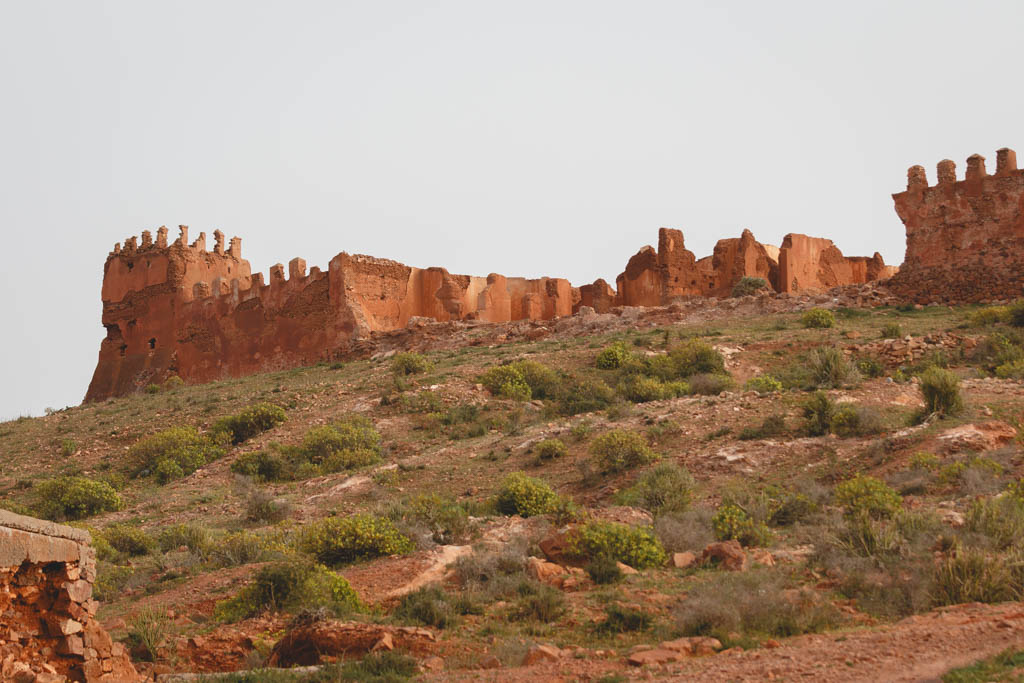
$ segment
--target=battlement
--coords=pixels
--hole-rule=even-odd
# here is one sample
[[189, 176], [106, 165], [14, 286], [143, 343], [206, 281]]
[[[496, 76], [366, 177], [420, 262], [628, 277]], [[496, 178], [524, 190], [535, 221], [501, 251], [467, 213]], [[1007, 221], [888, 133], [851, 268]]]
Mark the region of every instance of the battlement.
[[963, 181], [958, 181], [956, 175], [956, 163], [949, 159], [938, 161], [936, 171], [937, 185], [929, 186], [924, 166], [916, 165], [909, 168], [907, 174], [907, 192], [948, 187], [959, 182], [977, 182], [989, 177], [1003, 177], [1023, 171], [1017, 168], [1016, 152], [1009, 148], [1002, 148], [996, 151], [996, 170], [994, 176], [989, 176], [986, 170], [985, 158], [979, 154], [974, 154], [967, 158], [965, 175]]
[[168, 230], [166, 226], [158, 227], [155, 241], [150, 230], [143, 230], [140, 236], [129, 236], [122, 242], [115, 243], [113, 249], [108, 255], [108, 261], [116, 257], [131, 257], [140, 254], [144, 255], [159, 251], [182, 250], [189, 250], [197, 252], [210, 253], [238, 260], [242, 260], [241, 243], [241, 238], [236, 236], [231, 238], [228, 249], [224, 249], [224, 234], [219, 230], [214, 230], [214, 247], [212, 251], [206, 252], [206, 232], [200, 232], [197, 238], [189, 244], [189, 226], [179, 225], [179, 237], [172, 243], [168, 245]]
[[906, 228], [907, 248], [903, 267], [890, 284], [905, 298], [925, 303], [999, 300], [1020, 296], [1024, 276], [1024, 170], [1018, 169], [1016, 154], [1010, 147], [997, 150], [995, 173], [989, 175], [984, 156], [974, 154], [967, 158], [963, 179], [958, 179], [955, 161], [947, 159], [937, 162], [936, 184], [930, 186], [923, 166], [913, 166], [907, 171], [907, 190], [893, 195], [896, 210]]

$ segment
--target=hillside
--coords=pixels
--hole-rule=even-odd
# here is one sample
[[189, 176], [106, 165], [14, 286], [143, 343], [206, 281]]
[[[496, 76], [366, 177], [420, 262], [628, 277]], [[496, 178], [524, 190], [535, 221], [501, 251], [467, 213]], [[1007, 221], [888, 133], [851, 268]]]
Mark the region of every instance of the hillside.
[[766, 671], [788, 680], [918, 680], [1024, 645], [1024, 488], [1024, 337], [1021, 306], [837, 308], [828, 297], [794, 299], [787, 311], [767, 312], [748, 297], [708, 309], [675, 307], [571, 317], [565, 325], [425, 324], [378, 343], [371, 357], [191, 386], [170, 380], [140, 393], [0, 424], [0, 507], [89, 528], [99, 555], [99, 617], [112, 636], [128, 644], [139, 671], [211, 673], [297, 664], [338, 663], [323, 671], [280, 680], [374, 680], [375, 675], [446, 680], [622, 680], [640, 675], [718, 680], [764, 680]]

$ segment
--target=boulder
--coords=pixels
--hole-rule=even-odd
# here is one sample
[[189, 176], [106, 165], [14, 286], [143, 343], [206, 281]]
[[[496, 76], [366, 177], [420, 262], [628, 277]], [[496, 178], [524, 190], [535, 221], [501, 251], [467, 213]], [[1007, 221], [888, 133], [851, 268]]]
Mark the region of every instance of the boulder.
[[1017, 432], [1015, 428], [1005, 422], [996, 420], [983, 423], [962, 425], [945, 431], [937, 437], [947, 453], [954, 453], [966, 451], [982, 452], [994, 450], [1011, 441], [1016, 437]]
[[685, 569], [694, 565], [697, 561], [697, 556], [692, 552], [687, 551], [683, 552], [672, 553], [672, 563], [675, 568]]
[[725, 569], [731, 571], [745, 571], [748, 567], [747, 556], [738, 541], [734, 540], [715, 542], [707, 545], [702, 554], [702, 562], [716, 562]]

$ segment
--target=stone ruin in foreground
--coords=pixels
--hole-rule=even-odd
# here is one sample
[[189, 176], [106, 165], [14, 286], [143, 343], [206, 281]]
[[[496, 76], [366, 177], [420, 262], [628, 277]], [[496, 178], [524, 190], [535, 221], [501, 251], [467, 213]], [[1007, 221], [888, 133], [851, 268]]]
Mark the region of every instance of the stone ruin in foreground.
[[907, 231], [906, 259], [899, 269], [885, 264], [880, 255], [846, 258], [830, 240], [792, 233], [777, 247], [759, 243], [748, 229], [738, 238], [719, 240], [712, 255], [699, 259], [685, 247], [682, 231], [661, 228], [657, 248], [645, 247], [631, 258], [613, 286], [602, 280], [576, 288], [562, 278], [527, 279], [493, 274], [483, 277], [456, 275], [438, 267], [423, 269], [364, 255], [337, 254], [324, 272], [299, 258], [271, 267], [268, 281], [241, 257], [241, 240], [236, 237], [225, 247], [223, 233], [215, 231], [213, 250], [207, 251], [205, 232], [191, 243], [187, 226], [179, 226], [180, 236], [171, 243], [165, 226], [116, 245], [106, 260], [102, 290], [104, 338], [86, 402], [126, 394], [175, 374], [190, 384], [304, 365], [346, 356], [357, 341], [377, 332], [400, 329], [416, 317], [444, 321], [471, 320], [495, 323], [522, 320], [547, 320], [574, 314], [586, 305], [601, 314], [617, 307], [667, 305], [682, 298], [727, 297], [741, 277], [763, 277], [775, 293], [819, 293], [835, 287], [885, 280], [889, 289], [907, 302], [967, 302], [1019, 297], [1024, 281], [1024, 170], [1018, 170], [1012, 150], [998, 151], [996, 174], [987, 176], [983, 157], [971, 156], [964, 181], [956, 181], [953, 161], [939, 162], [938, 184], [930, 188], [920, 165], [909, 169], [907, 191], [892, 196]]
[[97, 603], [91, 596], [96, 567], [89, 532], [0, 510], [0, 681], [23, 683], [54, 683], [62, 680], [111, 683], [130, 683], [141, 680], [122, 644], [113, 641], [95, 618]]

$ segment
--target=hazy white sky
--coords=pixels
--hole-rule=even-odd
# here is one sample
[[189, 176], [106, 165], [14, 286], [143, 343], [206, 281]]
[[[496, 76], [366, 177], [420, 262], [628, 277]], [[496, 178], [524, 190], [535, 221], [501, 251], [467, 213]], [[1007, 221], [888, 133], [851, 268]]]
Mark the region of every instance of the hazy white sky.
[[418, 267], [441, 265], [456, 273], [568, 277], [574, 284], [614, 278], [637, 249], [655, 241], [658, 226], [680, 227], [698, 258], [748, 226], [761, 241], [776, 243], [789, 231], [829, 237], [848, 255], [882, 254], [890, 264], [902, 261], [905, 237], [888, 195], [904, 188], [906, 167], [921, 162], [934, 182], [934, 163], [949, 156], [959, 164], [974, 151], [991, 159], [1002, 145], [1024, 150], [1024, 91], [1019, 74], [1024, 5], [1019, 2], [642, 2], [556, 1], [356, 2], [0, 0], [0, 222], [3, 237], [0, 316], [0, 419], [78, 403], [84, 395], [103, 335], [100, 296], [102, 265], [114, 242], [162, 224], [239, 235], [254, 271], [299, 255], [322, 268], [340, 250], [393, 258]]

